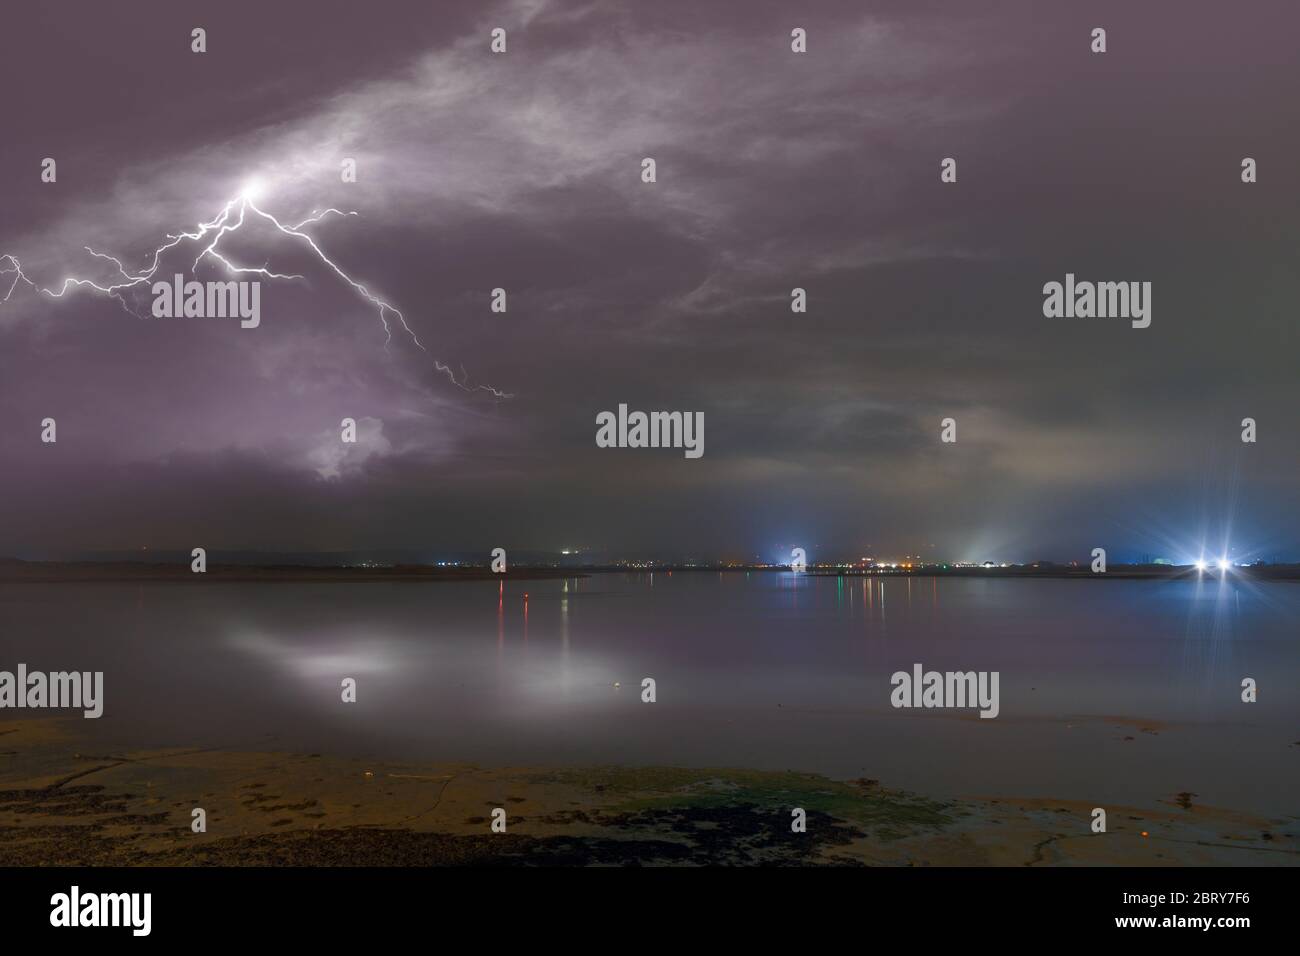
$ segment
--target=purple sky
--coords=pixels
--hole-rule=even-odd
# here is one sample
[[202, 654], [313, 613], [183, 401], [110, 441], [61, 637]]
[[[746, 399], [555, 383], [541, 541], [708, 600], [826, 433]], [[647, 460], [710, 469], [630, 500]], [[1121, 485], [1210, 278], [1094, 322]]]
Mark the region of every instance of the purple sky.
[[[231, 257], [306, 278], [263, 284], [259, 329], [222, 319], [139, 319], [92, 290], [50, 300], [20, 283], [0, 310], [0, 555], [127, 549], [598, 548], [744, 556], [792, 542], [824, 554], [924, 550], [954, 558], [1085, 557], [1089, 549], [1171, 556], [1230, 537], [1240, 556], [1300, 555], [1300, 434], [1295, 303], [1300, 112], [1291, 106], [1300, 76], [1294, 3], [704, 3], [154, 2], [65, 5], [16, 0], [1, 13], [0, 246], [39, 284], [113, 275], [84, 245], [141, 269], [166, 235], [211, 218], [255, 175], [266, 185], [259, 206], [290, 223], [330, 205], [359, 214], [309, 227], [333, 262], [403, 311], [427, 352], [398, 332], [387, 349], [376, 310], [292, 239], [255, 224], [222, 241]], [[595, 448], [595, 414], [619, 406], [704, 412], [706, 454]], [[1139, 331], [1120, 319], [1045, 319], [1041, 286], [1069, 272], [1088, 279], [1152, 282], [1152, 327]], [[455, 386], [434, 364], [506, 392], [509, 400]], [[190, 268], [192, 243], [164, 257], [161, 277]], [[361, 423], [356, 446], [339, 444], [342, 417]], [[808, 289], [808, 314], [790, 313], [790, 289]], [[809, 53], [790, 53], [791, 28], [807, 28]], [[1259, 183], [1240, 182], [1242, 157], [1258, 159]], [[957, 157], [958, 183], [940, 183], [939, 162]], [[359, 182], [339, 182], [342, 158], [358, 159]], [[939, 443], [942, 418], [958, 420], [958, 443]], [[192, 27], [208, 30], [208, 53], [190, 53]], [[40, 443], [42, 418], [58, 420], [58, 444]], [[1094, 26], [1108, 29], [1108, 53], [1089, 52]], [[489, 32], [508, 30], [508, 53], [490, 54]], [[508, 290], [508, 313], [488, 310], [493, 287]], [[1258, 420], [1258, 444], [1239, 441], [1245, 416]], [[42, 158], [58, 160], [58, 183], [40, 182]], [[644, 156], [658, 161], [658, 183], [639, 181]], [[195, 278], [225, 277], [209, 260]]]

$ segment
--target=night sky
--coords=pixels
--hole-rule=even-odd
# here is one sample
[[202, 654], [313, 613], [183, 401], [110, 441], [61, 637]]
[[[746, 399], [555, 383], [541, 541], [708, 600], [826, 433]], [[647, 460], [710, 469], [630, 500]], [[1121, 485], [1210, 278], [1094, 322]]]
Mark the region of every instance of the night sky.
[[[331, 206], [358, 214], [309, 227], [330, 259], [403, 311], [427, 353], [397, 328], [388, 347], [377, 311], [292, 239], [253, 223], [221, 245], [241, 262], [305, 275], [303, 281], [263, 282], [259, 329], [227, 319], [140, 319], [93, 290], [51, 299], [20, 283], [0, 311], [0, 557], [129, 550], [561, 549], [777, 558], [801, 544], [810, 556], [922, 553], [949, 559], [1083, 559], [1100, 545], [1116, 560], [1234, 547], [1234, 557], [1300, 558], [1300, 401], [1297, 301], [1300, 12], [1293, 3], [555, 2], [16, 3], [0, 12], [0, 249], [47, 287], [72, 274], [110, 281], [114, 269], [84, 245], [141, 269], [167, 235], [214, 217], [252, 176], [265, 184], [258, 205], [289, 223]], [[619, 407], [704, 412], [705, 454], [595, 447], [596, 414]], [[1044, 317], [1042, 286], [1071, 272], [1081, 279], [1152, 282], [1152, 322]], [[192, 244], [165, 256], [160, 278], [190, 268]], [[360, 423], [356, 446], [338, 441], [344, 416]], [[791, 288], [807, 289], [808, 313], [791, 313]], [[189, 51], [194, 26], [208, 30], [208, 53]], [[790, 52], [792, 28], [808, 30], [808, 53]], [[358, 183], [340, 182], [342, 158], [358, 160]], [[57, 159], [58, 183], [40, 182], [42, 158]], [[940, 182], [942, 158], [957, 158], [958, 182]], [[1257, 159], [1259, 182], [1241, 182], [1242, 157]], [[957, 420], [958, 442], [939, 442], [942, 418]], [[1257, 419], [1258, 443], [1240, 441], [1242, 418]], [[57, 444], [39, 441], [43, 418], [57, 419]], [[496, 26], [509, 32], [504, 56], [488, 50]], [[508, 290], [506, 314], [489, 310], [494, 287]], [[642, 157], [657, 160], [657, 183], [641, 182]], [[1089, 51], [1096, 26], [1107, 29], [1107, 53]], [[225, 278], [209, 260], [195, 278]]]

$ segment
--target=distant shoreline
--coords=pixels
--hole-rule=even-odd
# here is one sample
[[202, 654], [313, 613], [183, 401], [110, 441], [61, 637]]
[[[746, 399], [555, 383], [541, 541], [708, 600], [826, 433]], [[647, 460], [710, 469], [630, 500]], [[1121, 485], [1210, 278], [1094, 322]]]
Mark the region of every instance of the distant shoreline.
[[258, 565], [228, 565], [210, 564], [202, 574], [192, 572], [189, 563], [99, 562], [32, 562], [0, 560], [0, 583], [380, 583], [558, 579], [588, 576], [584, 572], [542, 568], [518, 568], [496, 574], [487, 567], [446, 567], [419, 565], [399, 565], [388, 567], [356, 566]]
[[[1216, 569], [1201, 571], [1192, 566], [1146, 565], [1112, 565], [1103, 573], [1093, 573], [1087, 565], [1081, 567], [1051, 566], [1046, 567], [1022, 566], [987, 568], [970, 567], [869, 570], [851, 569], [810, 569], [804, 573], [815, 576], [926, 577], [986, 578], [995, 577], [1089, 580], [1120, 579], [1172, 580], [1201, 578], [1206, 581], [1217, 581], [1226, 573]], [[1261, 565], [1231, 568], [1226, 574], [1231, 578], [1255, 580], [1300, 581], [1300, 565]]]
[[[70, 562], [0, 559], [0, 583], [406, 583], [505, 580], [540, 580], [588, 577], [599, 573], [788, 573], [789, 567], [761, 565], [742, 566], [658, 565], [637, 566], [597, 565], [567, 568], [548, 566], [516, 566], [505, 572], [493, 573], [488, 566], [448, 566], [413, 564], [349, 566], [322, 566], [283, 564], [210, 564], [202, 576], [191, 571], [188, 562], [80, 561]], [[936, 578], [974, 578], [1157, 580], [1200, 579], [1214, 584], [1226, 573], [1231, 578], [1260, 581], [1300, 581], [1300, 564], [1235, 567], [1226, 572], [1213, 569], [1199, 572], [1191, 566], [1147, 565], [1113, 565], [1104, 573], [1094, 573], [1086, 566], [935, 567], [909, 568], [813, 567], [802, 573], [807, 577]]]

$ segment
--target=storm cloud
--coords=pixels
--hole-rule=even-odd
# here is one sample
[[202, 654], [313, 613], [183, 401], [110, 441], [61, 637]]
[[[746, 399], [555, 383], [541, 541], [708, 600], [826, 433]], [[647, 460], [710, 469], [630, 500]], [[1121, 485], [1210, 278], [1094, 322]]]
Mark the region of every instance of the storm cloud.
[[[0, 247], [40, 286], [74, 275], [112, 282], [117, 256], [127, 271], [144, 268], [167, 235], [197, 228], [256, 179], [259, 207], [292, 224], [330, 206], [349, 213], [303, 227], [335, 264], [403, 312], [417, 343], [294, 238], [256, 221], [221, 240], [231, 260], [303, 278], [263, 282], [259, 328], [224, 320], [143, 318], [89, 289], [52, 299], [19, 282], [0, 308], [0, 555], [204, 546], [210, 549], [589, 548], [749, 557], [798, 540], [816, 557], [894, 551], [957, 558], [1079, 558], [1099, 543], [1132, 558], [1231, 537], [1242, 556], [1296, 556], [1299, 525], [1295, 298], [1297, 117], [1282, 95], [1300, 80], [1293, 5], [1104, 2], [1050, 11], [1035, 3], [536, 3], [226, 3], [197, 11], [152, 1], [121, 11], [12, 3], [3, 15], [4, 122], [0, 155]], [[619, 406], [703, 412], [709, 445], [698, 461], [665, 450], [596, 448], [596, 415]], [[1152, 283], [1153, 323], [1043, 317], [1042, 286], [1065, 277]], [[188, 271], [199, 249], [187, 242], [164, 254], [159, 277]], [[337, 442], [341, 419], [359, 423], [355, 446]], [[208, 53], [189, 52], [194, 26], [208, 30]], [[58, 160], [58, 183], [40, 182], [42, 158]], [[1240, 442], [1242, 418], [1259, 422], [1259, 442]], [[1240, 182], [1245, 156], [1258, 159], [1259, 182]], [[808, 53], [791, 53], [792, 28], [807, 29]], [[492, 28], [507, 30], [507, 53], [489, 52]], [[1107, 28], [1108, 52], [1089, 51], [1095, 26]], [[939, 442], [941, 420], [956, 419], [957, 443]], [[944, 157], [957, 159], [957, 183], [939, 181]], [[58, 421], [57, 444], [39, 441], [44, 418]], [[642, 158], [656, 159], [657, 182], [641, 182]], [[193, 278], [230, 278], [209, 259]], [[793, 288], [807, 290], [807, 312], [790, 311]], [[489, 309], [494, 288], [508, 291], [507, 312]], [[340, 181], [343, 159], [357, 160], [357, 182]]]

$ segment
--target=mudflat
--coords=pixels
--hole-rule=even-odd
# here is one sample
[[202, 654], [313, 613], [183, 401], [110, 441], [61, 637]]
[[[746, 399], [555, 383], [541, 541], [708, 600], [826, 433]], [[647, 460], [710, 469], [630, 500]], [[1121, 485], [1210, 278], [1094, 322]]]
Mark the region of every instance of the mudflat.
[[[720, 768], [624, 767], [482, 767], [462, 764], [374, 763], [322, 754], [178, 749], [121, 753], [96, 753], [73, 718], [0, 722], [0, 865], [265, 865], [358, 866], [385, 865], [901, 865], [1296, 865], [1300, 860], [1295, 821], [1263, 818], [1197, 805], [1194, 794], [1171, 794], [1169, 800], [1152, 807], [1107, 807], [1108, 833], [1092, 833], [1090, 804], [1072, 799], [965, 799], [940, 801], [887, 788], [872, 779], [836, 780], [816, 774]], [[792, 810], [805, 811], [807, 832], [792, 832]], [[505, 812], [505, 833], [491, 829], [497, 808]], [[194, 832], [195, 808], [204, 810], [206, 831]]]

